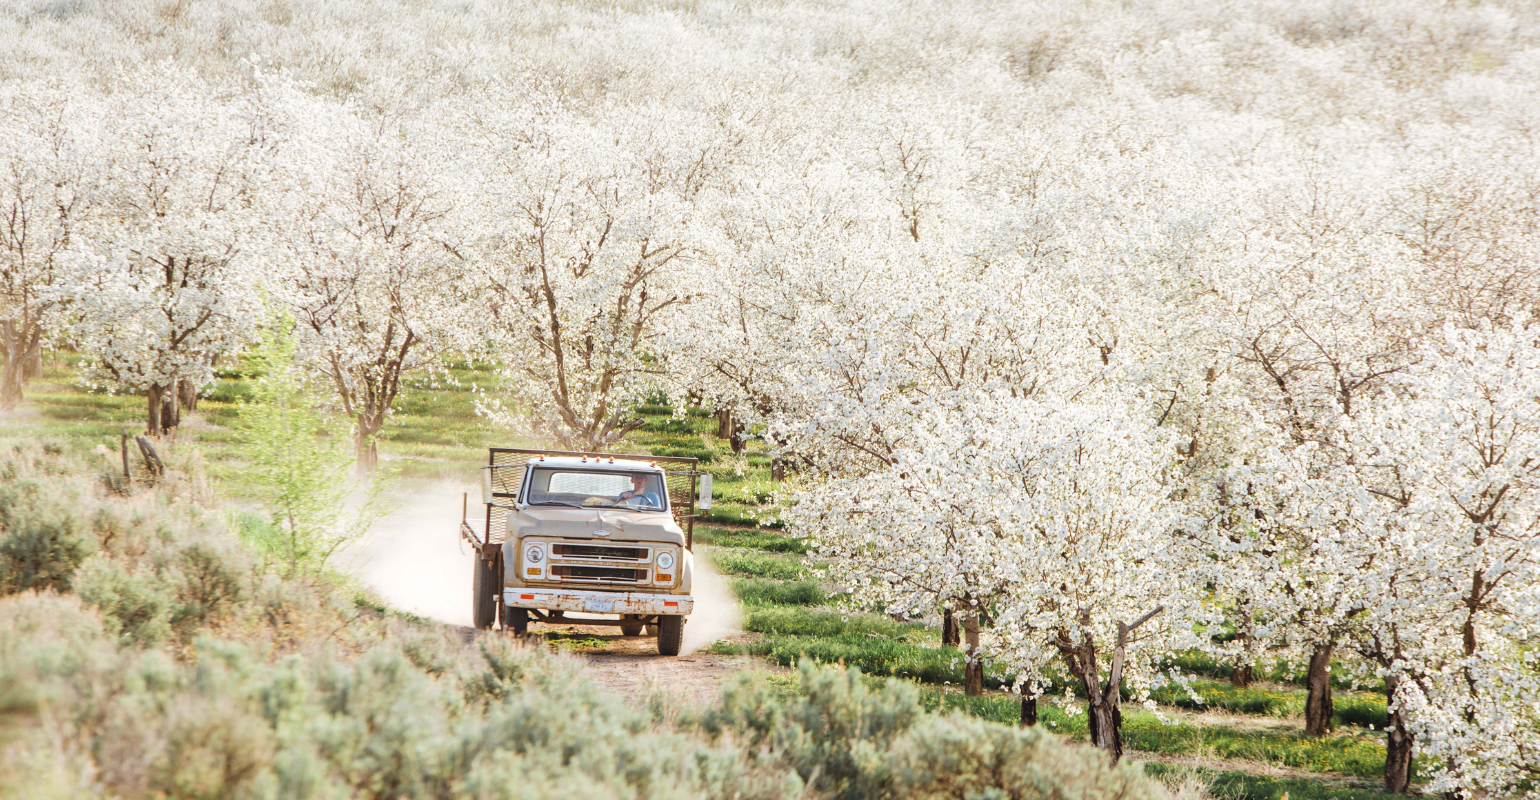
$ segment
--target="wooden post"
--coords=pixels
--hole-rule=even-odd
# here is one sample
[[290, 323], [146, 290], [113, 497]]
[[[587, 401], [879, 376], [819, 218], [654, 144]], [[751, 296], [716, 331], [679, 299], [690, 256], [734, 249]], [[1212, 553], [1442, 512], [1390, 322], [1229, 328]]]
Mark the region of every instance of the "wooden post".
[[128, 439], [128, 435], [125, 429], [120, 429], [120, 450], [124, 477], [126, 481], [131, 480], [131, 475], [129, 463], [127, 443]]
[[165, 466], [146, 436], [135, 436], [136, 442], [144, 459], [146, 467], [152, 476], [157, 478], [163, 475], [165, 471]]

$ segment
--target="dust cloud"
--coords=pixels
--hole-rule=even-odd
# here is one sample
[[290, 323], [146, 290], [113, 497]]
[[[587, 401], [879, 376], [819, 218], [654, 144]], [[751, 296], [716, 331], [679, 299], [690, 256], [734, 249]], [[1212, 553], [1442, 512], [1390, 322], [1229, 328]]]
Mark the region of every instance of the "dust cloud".
[[[454, 625], [471, 626], [471, 584], [475, 554], [458, 536], [463, 493], [469, 491], [479, 500], [479, 487], [454, 481], [404, 481], [390, 490], [391, 511], [375, 524], [371, 532], [344, 552], [340, 562], [391, 605], [404, 611]], [[740, 633], [741, 608], [726, 582], [697, 551], [694, 566], [692, 594], [696, 604], [684, 628], [683, 654], [694, 652], [717, 640]], [[480, 516], [481, 506], [472, 503], [471, 516]]]
[[[474, 555], [469, 545], [460, 540], [458, 532], [462, 509], [462, 492], [471, 491], [479, 501], [479, 487], [452, 481], [404, 481], [390, 488], [387, 500], [394, 507], [368, 534], [342, 554], [342, 563], [395, 608], [446, 623], [470, 627]], [[474, 504], [471, 509], [473, 516], [481, 513], [481, 506]]]
[[693, 612], [688, 616], [683, 635], [682, 654], [692, 653], [718, 640], [740, 633], [741, 611], [738, 603], [726, 581], [713, 569], [708, 560], [697, 550], [694, 560], [692, 591], [695, 603]]

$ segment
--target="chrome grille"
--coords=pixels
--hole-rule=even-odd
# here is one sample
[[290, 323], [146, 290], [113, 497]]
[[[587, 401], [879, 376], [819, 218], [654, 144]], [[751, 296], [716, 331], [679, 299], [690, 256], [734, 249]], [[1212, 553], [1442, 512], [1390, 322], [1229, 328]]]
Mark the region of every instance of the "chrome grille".
[[650, 560], [650, 553], [647, 548], [580, 544], [553, 544], [552, 549], [553, 556], [564, 559], [592, 559], [614, 561], [625, 561], [646, 562]]
[[568, 565], [553, 565], [550, 569], [551, 575], [559, 580], [567, 580], [612, 583], [639, 583], [648, 582], [649, 570], [611, 567]]

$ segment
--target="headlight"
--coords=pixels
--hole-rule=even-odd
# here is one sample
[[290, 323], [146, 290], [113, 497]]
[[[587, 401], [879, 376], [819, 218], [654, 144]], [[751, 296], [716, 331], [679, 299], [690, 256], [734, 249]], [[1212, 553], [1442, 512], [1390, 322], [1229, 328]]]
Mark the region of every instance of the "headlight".
[[539, 564], [543, 559], [544, 553], [542, 548], [537, 545], [528, 547], [525, 552], [525, 557], [526, 563], [533, 564]]
[[675, 563], [675, 559], [672, 553], [668, 552], [663, 552], [657, 556], [656, 561], [658, 568], [662, 570], [667, 570], [672, 568]]

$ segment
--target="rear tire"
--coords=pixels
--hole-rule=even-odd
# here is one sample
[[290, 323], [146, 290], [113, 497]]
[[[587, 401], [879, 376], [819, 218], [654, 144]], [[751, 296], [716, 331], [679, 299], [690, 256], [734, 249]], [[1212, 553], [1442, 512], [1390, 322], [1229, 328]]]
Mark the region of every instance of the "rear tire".
[[658, 634], [657, 645], [659, 654], [667, 656], [677, 656], [680, 652], [682, 645], [682, 636], [684, 621], [684, 616], [660, 616], [656, 626]]
[[482, 630], [490, 629], [496, 620], [497, 606], [500, 601], [498, 594], [499, 577], [497, 573], [497, 559], [493, 559], [491, 563], [478, 555], [475, 560], [473, 576], [473, 624], [475, 628]]
[[504, 630], [520, 636], [528, 635], [529, 613], [527, 609], [502, 606], [503, 612], [503, 626]]

